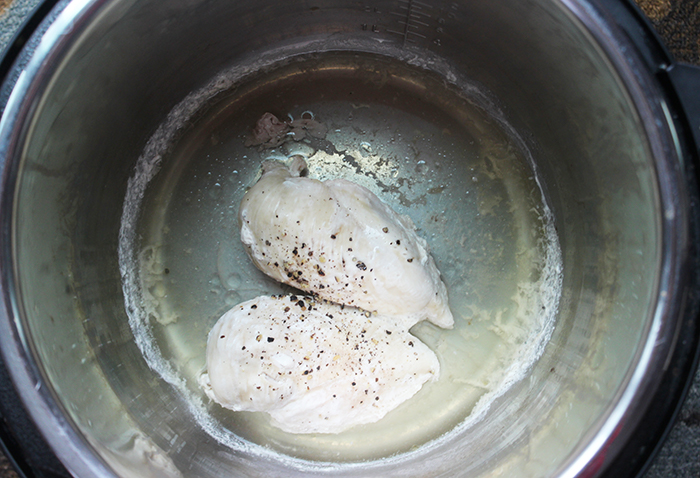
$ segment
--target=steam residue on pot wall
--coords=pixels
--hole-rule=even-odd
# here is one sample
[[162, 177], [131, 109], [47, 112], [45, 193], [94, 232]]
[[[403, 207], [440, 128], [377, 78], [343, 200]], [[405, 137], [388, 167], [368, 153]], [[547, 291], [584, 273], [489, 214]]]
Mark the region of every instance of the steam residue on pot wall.
[[[332, 466], [307, 462], [355, 462], [393, 456], [390, 461], [421, 452], [485, 417], [490, 403], [521, 379], [541, 354], [552, 330], [560, 293], [560, 251], [551, 216], [538, 183], [532, 158], [497, 110], [473, 86], [449, 84], [456, 79], [444, 70], [439, 73], [385, 57], [347, 52], [309, 55], [283, 61], [271, 58], [226, 72], [176, 106], [146, 147], [129, 184], [122, 217], [119, 255], [126, 306], [136, 342], [152, 369], [190, 400], [192, 415], [212, 437], [229, 447], [289, 460], [290, 466]], [[310, 176], [318, 179], [345, 178], [367, 187], [398, 212], [410, 216], [429, 245], [449, 292], [456, 327], [448, 332], [424, 322], [410, 330], [437, 353], [442, 371], [440, 381], [425, 386], [418, 394], [378, 422], [335, 435], [291, 435], [271, 427], [265, 414], [233, 413], [207, 401], [196, 382], [204, 364], [207, 333], [219, 316], [233, 305], [262, 294], [279, 294], [290, 290], [269, 279], [249, 263], [238, 235], [237, 215], [241, 197], [258, 176], [262, 159], [285, 160], [299, 154], [308, 162]], [[272, 149], [245, 145], [250, 130], [266, 111], [291, 121], [307, 113], [326, 127], [325, 135], [283, 142]]]

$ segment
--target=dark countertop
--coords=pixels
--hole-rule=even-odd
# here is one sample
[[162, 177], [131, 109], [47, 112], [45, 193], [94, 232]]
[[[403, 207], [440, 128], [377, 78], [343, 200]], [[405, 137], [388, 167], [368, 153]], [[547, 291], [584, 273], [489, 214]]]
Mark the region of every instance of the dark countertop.
[[[688, 396], [676, 423], [650, 469], [646, 473], [645, 478], [700, 478], [700, 370], [696, 374]], [[700, 65], [700, 0], [635, 0], [650, 19], [664, 41], [677, 60]], [[0, 50], [4, 49], [22, 20], [28, 15], [39, 0], [0, 0]], [[0, 478], [18, 478], [5, 457], [0, 451]]]

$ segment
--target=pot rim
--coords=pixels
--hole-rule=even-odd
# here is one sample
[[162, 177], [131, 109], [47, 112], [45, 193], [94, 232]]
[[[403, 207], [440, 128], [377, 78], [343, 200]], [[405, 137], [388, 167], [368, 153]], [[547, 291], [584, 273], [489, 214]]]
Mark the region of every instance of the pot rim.
[[686, 302], [689, 288], [693, 286], [690, 276], [691, 237], [690, 196], [692, 192], [682, 166], [682, 151], [664, 90], [625, 31], [598, 0], [560, 0], [601, 50], [625, 86], [631, 102], [636, 109], [647, 137], [650, 156], [654, 159], [655, 172], [659, 206], [659, 235], [661, 241], [655, 307], [650, 316], [645, 333], [627, 377], [606, 416], [598, 426], [597, 431], [558, 471], [558, 476], [599, 476], [622, 451], [648, 411], [674, 353], [682, 330], [685, 310], [694, 308]]
[[[83, 477], [117, 476], [98, 455], [60, 405], [37, 362], [28, 332], [20, 324], [23, 311], [15, 286], [16, 271], [13, 256], [14, 197], [18, 163], [22, 154], [22, 144], [26, 130], [15, 125], [27, 125], [35, 109], [37, 95], [49, 81], [54, 68], [75, 37], [79, 35], [94, 16], [109, 0], [60, 0], [50, 12], [37, 12], [46, 15], [12, 66], [2, 87], [2, 98], [7, 98], [0, 122], [0, 157], [2, 161], [2, 190], [0, 194], [0, 294], [0, 351], [24, 407], [56, 455], [72, 475]], [[24, 101], [30, 97], [34, 101]]]

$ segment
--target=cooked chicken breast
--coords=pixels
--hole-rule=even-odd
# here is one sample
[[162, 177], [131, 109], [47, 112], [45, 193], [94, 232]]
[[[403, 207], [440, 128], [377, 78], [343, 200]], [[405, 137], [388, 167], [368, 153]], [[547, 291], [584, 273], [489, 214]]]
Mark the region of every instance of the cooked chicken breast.
[[437, 379], [439, 372], [439, 360], [428, 347], [389, 318], [307, 297], [288, 295], [278, 297], [262, 296], [236, 306], [222, 316], [210, 332], [207, 347], [207, 372], [199, 382], [209, 397], [228, 409], [269, 412], [274, 426], [291, 433], [338, 433], [357, 425], [375, 422], [416, 393], [426, 381]]
[[414, 225], [408, 217], [397, 214], [366, 188], [343, 179], [323, 182], [299, 175], [307, 166], [301, 157], [296, 157], [288, 168], [284, 163], [270, 161], [263, 163], [263, 176], [244, 196], [240, 208], [241, 238], [252, 260], [259, 269], [271, 277], [332, 302], [353, 306], [399, 320], [407, 329], [417, 322], [426, 319], [441, 327], [450, 328], [453, 324], [446, 289], [424, 239], [417, 236]]

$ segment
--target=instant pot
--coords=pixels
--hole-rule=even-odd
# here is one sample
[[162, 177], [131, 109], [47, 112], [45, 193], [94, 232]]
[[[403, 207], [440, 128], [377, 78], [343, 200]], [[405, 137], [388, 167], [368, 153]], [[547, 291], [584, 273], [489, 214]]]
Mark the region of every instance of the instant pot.
[[[700, 70], [673, 61], [636, 7], [626, 0], [528, 0], [489, 2], [395, 0], [371, 2], [348, 1], [74, 0], [43, 2], [8, 49], [2, 65], [0, 232], [2, 387], [3, 442], [26, 476], [524, 476], [635, 476], [643, 472], [673, 421], [693, 376], [698, 357], [700, 288], [697, 161], [700, 144]], [[279, 456], [244, 440], [234, 447], [206, 426], [184, 394], [174, 364], [167, 375], [152, 367], [153, 349], [136, 339], [119, 254], [127, 196], [143, 155], [161, 160], [207, 111], [230, 112], [217, 106], [247, 91], [235, 78], [264, 73], [286, 58], [314, 59], [294, 71], [303, 85], [305, 68], [323, 68], [322, 53], [370, 55], [355, 67], [371, 72], [364, 86], [380, 89], [393, 81], [392, 71], [382, 67], [395, 61], [458, 90], [467, 103], [484, 111], [496, 126], [508, 125], [542, 192], [561, 248], [560, 289], [554, 325], [537, 360], [471, 425], [445, 434], [414, 450], [371, 459], [339, 462]], [[431, 90], [410, 74], [404, 87], [432, 101]], [[253, 167], [241, 159], [230, 158], [237, 170]], [[449, 220], [459, 221], [463, 211], [454, 210]]]

